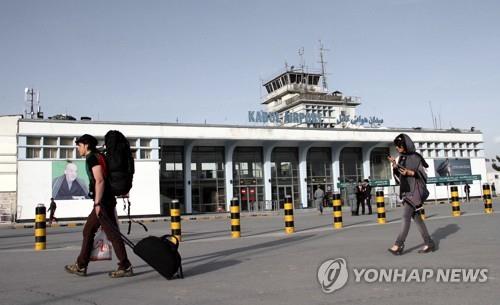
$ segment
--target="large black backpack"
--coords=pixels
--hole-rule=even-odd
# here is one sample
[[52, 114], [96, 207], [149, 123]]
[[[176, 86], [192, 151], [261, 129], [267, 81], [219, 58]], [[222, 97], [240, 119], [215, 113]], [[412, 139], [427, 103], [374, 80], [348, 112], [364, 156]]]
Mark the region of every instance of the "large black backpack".
[[129, 142], [125, 136], [119, 130], [111, 130], [106, 133], [104, 140], [104, 143], [106, 147], [105, 154], [107, 170], [106, 179], [113, 195], [116, 196], [123, 196], [127, 195], [132, 187], [133, 176], [135, 172], [134, 161]]

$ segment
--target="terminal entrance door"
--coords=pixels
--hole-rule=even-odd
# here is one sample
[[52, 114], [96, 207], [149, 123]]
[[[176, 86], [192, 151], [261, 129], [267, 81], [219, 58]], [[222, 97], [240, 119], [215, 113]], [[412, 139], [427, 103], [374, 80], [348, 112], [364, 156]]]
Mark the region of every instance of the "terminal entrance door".
[[291, 185], [287, 186], [278, 186], [278, 193], [277, 191], [278, 196], [277, 201], [278, 199], [280, 209], [282, 209], [284, 208], [284, 204], [287, 196], [291, 196], [292, 203], [294, 203], [294, 197], [293, 186]]
[[250, 186], [240, 187], [241, 208], [242, 211], [249, 211], [255, 208], [253, 206], [256, 201], [257, 195], [257, 188], [255, 187]]

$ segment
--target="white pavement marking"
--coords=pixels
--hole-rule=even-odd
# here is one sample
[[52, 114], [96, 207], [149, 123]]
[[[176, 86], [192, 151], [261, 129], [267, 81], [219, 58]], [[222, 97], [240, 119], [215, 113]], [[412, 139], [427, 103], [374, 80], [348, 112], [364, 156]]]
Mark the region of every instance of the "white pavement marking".
[[80, 246], [65, 246], [67, 247], [50, 248], [44, 249], [46, 250], [35, 251], [34, 249], [30, 248], [10, 249], [0, 250], [0, 253], [12, 253], [31, 252], [44, 252], [63, 251], [69, 251], [80, 250]]
[[[314, 233], [328, 231], [340, 231], [357, 228], [376, 226], [385, 226], [374, 222], [372, 223], [347, 225], [343, 228], [339, 230], [334, 230], [329, 224], [322, 228], [305, 229], [303, 230], [297, 231], [293, 234], [287, 234], [284, 232], [277, 232], [257, 234], [249, 236], [242, 236], [240, 239], [242, 240], [256, 238], [281, 237], [291, 236], [300, 234]], [[227, 240], [232, 240], [233, 238], [229, 236], [224, 236], [222, 237], [215, 237], [196, 240], [186, 240], [181, 243], [194, 243], [209, 242]], [[66, 247], [52, 248], [41, 251], [71, 251], [80, 250], [80, 246], [67, 246]], [[21, 248], [23, 249], [12, 249], [0, 250], [0, 253], [8, 253], [31, 252], [39, 252], [32, 249]], [[457, 218], [450, 215], [448, 216], [439, 216], [427, 217], [425, 221], [430, 221], [442, 219]], [[469, 213], [461, 215], [460, 217], [477, 216], [481, 215], [486, 217], [492, 215], [485, 215], [484, 212], [479, 212], [475, 213]], [[396, 224], [401, 222], [401, 219], [396, 221], [391, 221], [385, 224], [386, 225]], [[500, 211], [496, 211], [491, 214], [499, 214]]]

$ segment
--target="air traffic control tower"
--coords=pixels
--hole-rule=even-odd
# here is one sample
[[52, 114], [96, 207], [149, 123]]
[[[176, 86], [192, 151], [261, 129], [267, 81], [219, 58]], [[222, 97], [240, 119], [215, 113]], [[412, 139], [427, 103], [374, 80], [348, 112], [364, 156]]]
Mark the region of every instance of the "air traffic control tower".
[[307, 72], [302, 69], [294, 69], [293, 66], [264, 84], [267, 93], [262, 102], [266, 107], [266, 111], [279, 113], [281, 121], [284, 122], [283, 118], [287, 112], [290, 114], [296, 113], [315, 114], [319, 114], [321, 118], [319, 123], [301, 122], [283, 123], [284, 126], [297, 127], [317, 128], [356, 127], [354, 126], [346, 126], [347, 123], [338, 122], [340, 117], [350, 117], [354, 119], [356, 107], [361, 104], [359, 97], [344, 96], [342, 92], [336, 91], [330, 93], [326, 87], [326, 82], [322, 80], [324, 74]]

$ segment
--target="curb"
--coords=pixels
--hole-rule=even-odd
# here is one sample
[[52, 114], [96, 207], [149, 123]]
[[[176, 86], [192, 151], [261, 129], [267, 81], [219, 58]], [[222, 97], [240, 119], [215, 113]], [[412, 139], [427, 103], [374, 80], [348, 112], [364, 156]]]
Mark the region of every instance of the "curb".
[[[215, 215], [187, 215], [181, 216], [181, 221], [200, 221], [226, 219], [230, 219], [230, 213], [223, 213]], [[51, 224], [50, 226], [47, 222], [46, 228], [68, 227], [72, 228], [85, 225], [85, 220], [79, 220], [79, 221], [59, 223]], [[34, 222], [20, 224], [16, 223], [0, 224], [0, 229], [4, 228], [17, 229], [30, 229], [34, 228]], [[166, 217], [150, 218], [132, 218], [136, 221], [146, 224], [150, 223], [163, 222], [170, 222], [170, 216], [164, 216]], [[242, 214], [242, 217], [257, 217], [274, 216], [278, 216], [282, 215], [282, 212], [276, 211], [271, 212], [253, 213], [248, 213]], [[120, 224], [128, 224], [129, 219], [119, 219]]]

